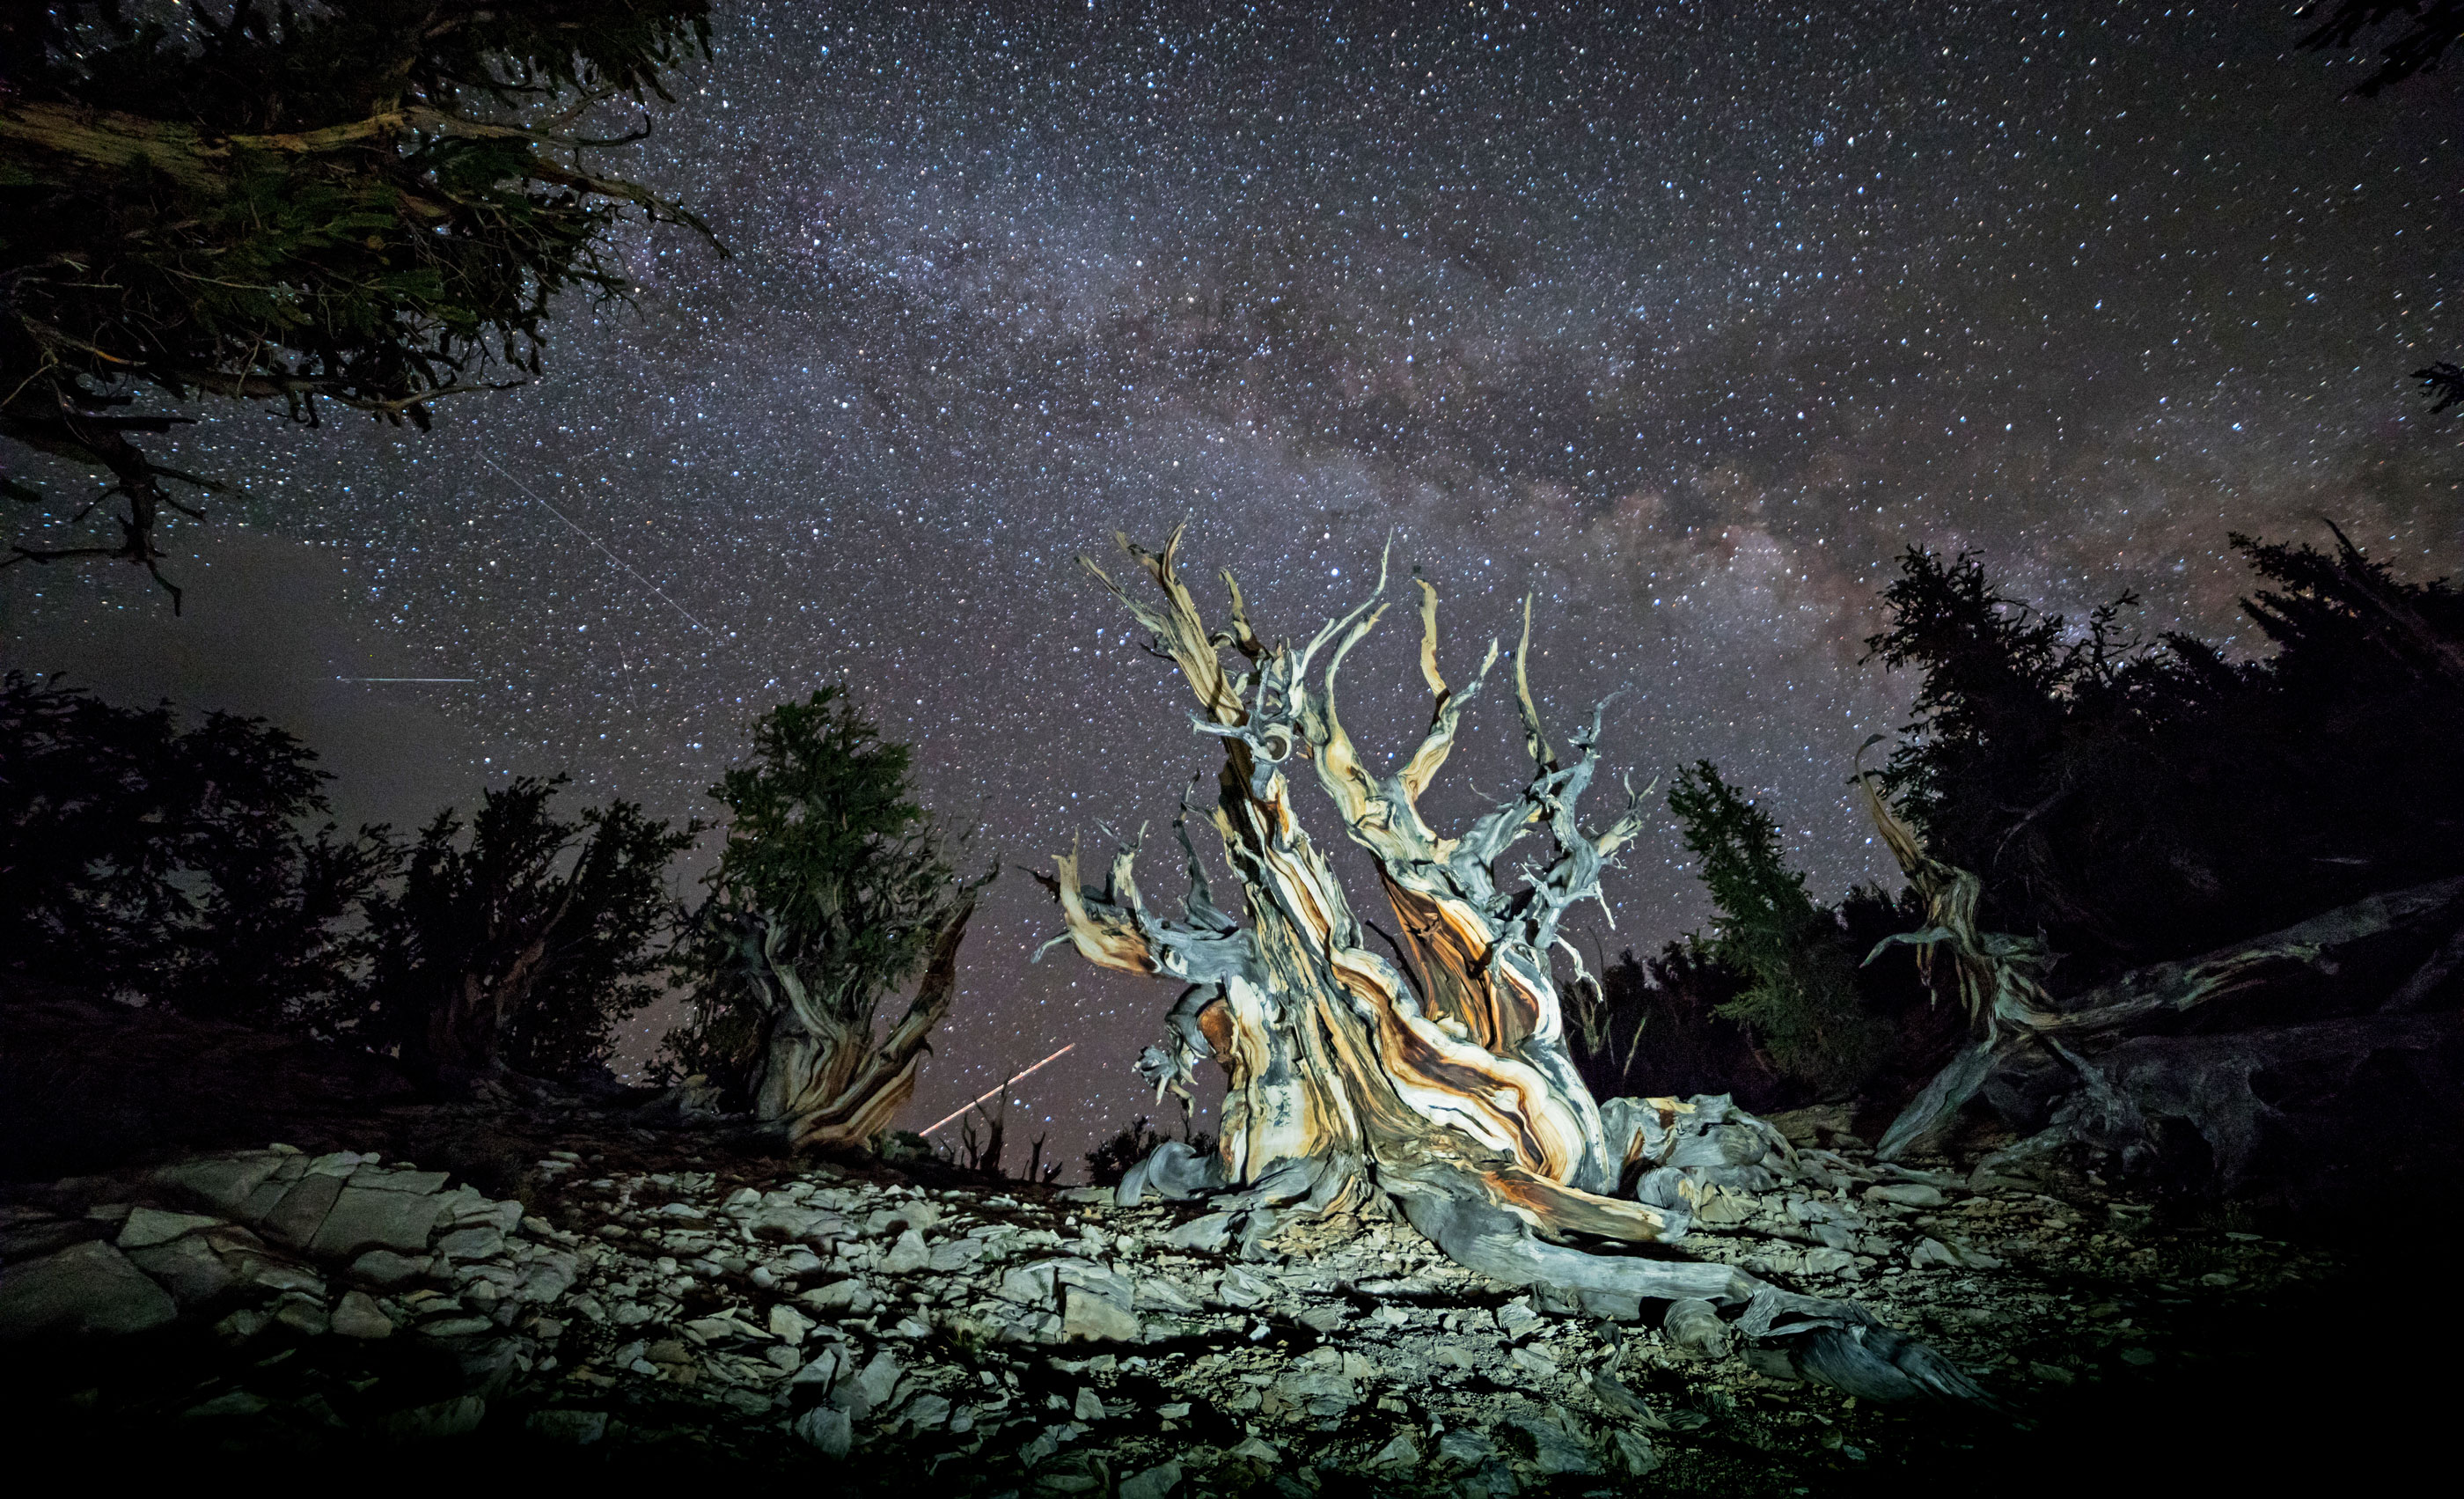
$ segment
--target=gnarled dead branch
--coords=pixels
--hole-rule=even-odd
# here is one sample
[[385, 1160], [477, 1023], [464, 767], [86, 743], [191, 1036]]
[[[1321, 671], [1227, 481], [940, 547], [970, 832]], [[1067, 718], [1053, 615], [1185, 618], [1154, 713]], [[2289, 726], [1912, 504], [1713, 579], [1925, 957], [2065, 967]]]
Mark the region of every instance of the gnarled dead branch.
[[[1726, 1100], [1617, 1102], [1605, 1118], [1570, 1057], [1551, 952], [1581, 958], [1558, 934], [1568, 908], [1600, 896], [1601, 872], [1641, 828], [1641, 796], [1631, 789], [1605, 828], [1586, 829], [1578, 808], [1595, 775], [1604, 704], [1553, 746], [1529, 686], [1529, 602], [1514, 661], [1515, 695], [1531, 772], [1514, 794], [1455, 837], [1434, 831], [1418, 805], [1501, 654], [1495, 640], [1460, 692], [1440, 667], [1435, 589], [1419, 582], [1419, 665], [1432, 697], [1430, 726], [1398, 772], [1381, 777], [1365, 762], [1338, 712], [1339, 672], [1391, 606], [1387, 560], [1369, 597], [1301, 642], [1262, 639], [1231, 577], [1232, 628], [1211, 631], [1177, 570], [1178, 530], [1158, 552], [1119, 541], [1162, 598], [1139, 598], [1089, 560], [1084, 563], [1174, 661], [1198, 702], [1194, 728], [1224, 743], [1213, 821], [1243, 894], [1242, 921], [1217, 907], [1180, 819], [1191, 881], [1177, 921], [1150, 911], [1133, 877], [1138, 840], [1118, 848], [1099, 887], [1087, 883], [1079, 851], [1058, 856], [1049, 880], [1066, 922], [1063, 940], [1098, 965], [1170, 978], [1185, 987], [1140, 1069], [1156, 1090], [1188, 1092], [1199, 1062], [1216, 1061], [1228, 1080], [1218, 1148], [1206, 1157], [1170, 1141], [1124, 1178], [1121, 1196], [1222, 1194], [1249, 1210], [1253, 1237], [1285, 1202], [1320, 1210], [1380, 1192], [1455, 1260], [1512, 1283], [1549, 1286], [1629, 1312], [1641, 1300], [1705, 1298], [1742, 1312], [1786, 1294], [1733, 1268], [1619, 1253], [1615, 1246], [1680, 1239], [1703, 1195], [1787, 1155], [1786, 1141], [1727, 1116]], [[1881, 1386], [1969, 1397], [1975, 1387], [1931, 1356], [1881, 1335], [1858, 1310], [1800, 1296], [1761, 1323], [1763, 1335], [1798, 1338]], [[1292, 778], [1304, 761], [1356, 845], [1371, 854], [1397, 921], [1397, 962], [1378, 952], [1293, 806]], [[1539, 845], [1510, 876], [1500, 864], [1529, 837]]]

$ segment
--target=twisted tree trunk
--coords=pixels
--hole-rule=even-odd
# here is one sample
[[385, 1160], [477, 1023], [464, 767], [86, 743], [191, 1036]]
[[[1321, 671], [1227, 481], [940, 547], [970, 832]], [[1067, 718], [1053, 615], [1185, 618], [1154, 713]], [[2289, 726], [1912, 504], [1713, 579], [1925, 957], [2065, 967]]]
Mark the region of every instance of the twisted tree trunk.
[[[1083, 884], [1078, 853], [1059, 856], [1051, 878], [1071, 946], [1098, 965], [1172, 978], [1187, 986], [1139, 1067], [1155, 1088], [1187, 1094], [1198, 1062], [1216, 1060], [1228, 1078], [1218, 1148], [1205, 1157], [1169, 1141], [1123, 1179], [1122, 1198], [1235, 1192], [1272, 1223], [1271, 1204], [1300, 1200], [1320, 1210], [1380, 1192], [1455, 1260], [1512, 1283], [1551, 1286], [1605, 1308], [1697, 1297], [1747, 1310], [1746, 1327], [1864, 1370], [1868, 1392], [1974, 1394], [1974, 1386], [1925, 1350], [1891, 1337], [1858, 1308], [1791, 1295], [1729, 1267], [1616, 1252], [1615, 1246], [1682, 1238], [1696, 1188], [1650, 1203], [1617, 1194], [1647, 1167], [1670, 1164], [1671, 1124], [1697, 1108], [1672, 1100], [1618, 1100], [1603, 1116], [1569, 1056], [1551, 953], [1582, 958], [1557, 932], [1568, 907], [1599, 896], [1602, 869], [1641, 827], [1639, 794], [1598, 833], [1581, 827], [1576, 806], [1595, 775], [1602, 703], [1560, 755], [1543, 727], [1528, 685], [1529, 602], [1514, 662], [1515, 691], [1532, 773], [1519, 792], [1455, 838], [1436, 834], [1417, 807], [1500, 656], [1495, 641], [1460, 693], [1439, 667], [1435, 589], [1419, 582], [1420, 666], [1432, 696], [1431, 726], [1401, 771], [1381, 779], [1366, 768], [1337, 714], [1336, 675], [1388, 609], [1386, 565], [1371, 597], [1299, 646], [1259, 637], [1232, 576], [1229, 629], [1211, 633], [1176, 568], [1178, 531], [1157, 554], [1120, 541], [1163, 595], [1160, 607], [1136, 600], [1090, 561], [1081, 560], [1176, 663], [1199, 702], [1195, 727], [1225, 744], [1213, 820], [1243, 893], [1243, 922], [1217, 906], [1181, 816], [1175, 824], [1189, 867], [1180, 922], [1155, 916], [1133, 880], [1134, 842], [1120, 849], [1100, 890]], [[1299, 822], [1286, 767], [1306, 761], [1354, 842], [1375, 858], [1412, 974], [1371, 948], [1340, 885]], [[1528, 834], [1548, 844], [1512, 888], [1500, 885], [1497, 863]], [[1705, 1169], [1749, 1168], [1776, 1139], [1737, 1129], [1737, 1160], [1705, 1158]]]
[[876, 1041], [871, 998], [816, 995], [789, 963], [777, 958], [778, 928], [755, 916], [731, 935], [740, 974], [767, 1010], [753, 1092], [756, 1117], [782, 1131], [791, 1149], [860, 1146], [888, 1128], [896, 1112], [912, 1096], [932, 1028], [947, 1014], [955, 995], [957, 958], [982, 882], [970, 883], [941, 927], [918, 990], [902, 1018]]

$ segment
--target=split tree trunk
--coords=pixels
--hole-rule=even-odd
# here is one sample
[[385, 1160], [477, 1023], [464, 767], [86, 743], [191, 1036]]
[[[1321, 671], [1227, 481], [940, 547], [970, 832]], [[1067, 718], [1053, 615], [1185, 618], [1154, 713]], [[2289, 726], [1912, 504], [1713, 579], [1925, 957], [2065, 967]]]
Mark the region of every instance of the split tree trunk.
[[[1176, 821], [1190, 881], [1177, 923], [1150, 912], [1133, 879], [1134, 842], [1119, 849], [1101, 889], [1083, 884], [1077, 852], [1060, 856], [1048, 880], [1067, 925], [1063, 940], [1098, 965], [1170, 978], [1187, 986], [1139, 1067], [1155, 1087], [1187, 1095], [1198, 1063], [1215, 1060], [1228, 1078], [1218, 1148], [1205, 1157], [1169, 1141], [1124, 1179], [1123, 1196], [1235, 1193], [1254, 1206], [1299, 1200], [1319, 1210], [1382, 1192], [1453, 1259], [1507, 1281], [1624, 1301], [1701, 1298], [1747, 1310], [1749, 1332], [1816, 1344], [1867, 1370], [1871, 1389], [1973, 1395], [1974, 1386], [1925, 1350], [1895, 1339], [1858, 1308], [1790, 1295], [1730, 1267], [1621, 1253], [1613, 1246], [1681, 1238], [1687, 1212], [1618, 1196], [1682, 1104], [1621, 1102], [1609, 1128], [1569, 1056], [1551, 953], [1582, 959], [1557, 931], [1568, 907], [1599, 896], [1602, 869], [1641, 827], [1638, 794], [1596, 834], [1581, 827], [1576, 805], [1595, 775], [1601, 706], [1559, 753], [1543, 727], [1528, 683], [1529, 601], [1513, 672], [1530, 774], [1522, 790], [1454, 838], [1437, 834], [1417, 803], [1449, 755], [1464, 713], [1500, 659], [1496, 642], [1461, 692], [1439, 666], [1435, 589], [1419, 582], [1420, 665], [1433, 705], [1429, 729], [1401, 771], [1380, 779], [1366, 767], [1337, 714], [1336, 674], [1388, 609], [1386, 567], [1370, 598], [1299, 646], [1259, 637], [1232, 575], [1229, 629], [1211, 633], [1177, 570], [1177, 530], [1158, 554], [1120, 541], [1163, 595], [1159, 607], [1135, 599], [1090, 561], [1081, 560], [1174, 660], [1199, 703], [1195, 727], [1225, 744], [1213, 820], [1243, 893], [1241, 921], [1217, 906], [1182, 818]], [[1371, 948], [1340, 885], [1300, 824], [1287, 771], [1305, 761], [1353, 841], [1375, 860], [1412, 974]], [[1500, 884], [1498, 861], [1530, 834], [1547, 844], [1511, 888]]]

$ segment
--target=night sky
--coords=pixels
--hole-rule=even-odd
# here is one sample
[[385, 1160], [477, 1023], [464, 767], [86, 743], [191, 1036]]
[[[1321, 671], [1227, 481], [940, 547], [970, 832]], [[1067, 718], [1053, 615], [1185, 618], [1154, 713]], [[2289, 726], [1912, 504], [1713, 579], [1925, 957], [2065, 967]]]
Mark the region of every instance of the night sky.
[[[1903, 547], [1979, 550], [2005, 590], [2073, 613], [2131, 588], [2141, 628], [2231, 636], [2244, 577], [2225, 532], [2316, 539], [2324, 514], [2411, 577], [2453, 572], [2464, 556], [2457, 418], [2428, 418], [2405, 373], [2460, 351], [2456, 69], [2365, 101], [2342, 96], [2364, 69], [2291, 51], [2289, 6], [1381, 6], [1322, 11], [1094, 5], [723, 8], [715, 63], [688, 72], [651, 141], [605, 161], [693, 203], [735, 252], [723, 261], [681, 231], [627, 238], [646, 290], [637, 307], [562, 303], [543, 382], [443, 406], [429, 436], [345, 419], [307, 433], [262, 410], [212, 409], [170, 461], [241, 479], [257, 499], [171, 535], [187, 618], [127, 568], [0, 573], [6, 664], [70, 671], [105, 694], [270, 714], [325, 750], [342, 813], [407, 822], [506, 773], [557, 771], [677, 817], [695, 811], [762, 706], [840, 679], [915, 757], [927, 800], [1005, 863], [1040, 868], [1075, 834], [1152, 821], [1149, 898], [1177, 893], [1167, 828], [1178, 786], [1219, 759], [1186, 725], [1187, 694], [1071, 560], [1195, 518], [1184, 559], [1211, 607], [1232, 564], [1268, 632], [1305, 633], [1369, 585], [1383, 539], [1441, 589], [1442, 659], [1459, 679], [1535, 591], [1534, 689], [1559, 725], [1617, 687], [1606, 757], [1642, 780], [1704, 757], [1770, 801], [1820, 895], [1886, 871], [1843, 786], [1857, 746], [1903, 723], [1910, 684], [1858, 662]], [[1040, 889], [1009, 871], [972, 929], [960, 999], [906, 1123], [917, 1126], [1066, 1042], [1079, 1049], [1027, 1085], [1012, 1139], [1045, 1129], [1067, 1159], [1142, 1108], [1131, 1064], [1175, 992], [1030, 950], [1058, 926]], [[1654, 949], [1706, 911], [1662, 810], [1576, 939]], [[1406, 749], [1425, 718], [1407, 614], [1353, 657], [1347, 718], [1366, 750]], [[1477, 716], [1430, 812], [1462, 818], [1518, 775], [1519, 738], [1503, 696]], [[472, 685], [346, 685], [351, 675], [473, 677]]]

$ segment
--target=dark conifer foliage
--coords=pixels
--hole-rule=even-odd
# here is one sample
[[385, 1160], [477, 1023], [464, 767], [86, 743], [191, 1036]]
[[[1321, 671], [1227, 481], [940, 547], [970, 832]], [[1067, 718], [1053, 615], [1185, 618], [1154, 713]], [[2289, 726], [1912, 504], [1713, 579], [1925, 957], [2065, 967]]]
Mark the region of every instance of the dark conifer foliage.
[[[909, 746], [883, 739], [872, 723], [833, 686], [815, 692], [807, 702], [780, 704], [756, 722], [749, 763], [728, 772], [711, 794], [728, 808], [728, 837], [683, 963], [696, 989], [693, 1016], [668, 1042], [681, 1065], [753, 1101], [769, 1118], [798, 1098], [860, 1102], [847, 1091], [908, 1087], [935, 1016], [913, 1005], [886, 1042], [874, 1037], [875, 1011], [885, 997], [917, 975], [972, 907], [975, 886], [958, 878], [948, 859], [952, 842], [916, 799]], [[867, 1121], [878, 1099], [854, 1112]]]
[[1702, 945], [1703, 956], [1746, 981], [1715, 1012], [1747, 1027], [1778, 1071], [1806, 1082], [1826, 1095], [1845, 1094], [1862, 1081], [1879, 1062], [1882, 1032], [1859, 1004], [1856, 966], [1834, 911], [1815, 901], [1805, 890], [1805, 875], [1787, 868], [1781, 855], [1777, 825], [1769, 813], [1724, 781], [1709, 761], [1681, 770], [1667, 797], [1686, 848], [1701, 861], [1701, 875], [1716, 908], [1712, 937]]
[[614, 1025], [652, 1000], [674, 904], [664, 876], [671, 856], [690, 846], [699, 827], [674, 828], [621, 800], [563, 820], [549, 805], [566, 780], [522, 778], [486, 794], [468, 827], [450, 807], [424, 828], [409, 854], [401, 888], [371, 900], [376, 965], [363, 1033], [399, 1044], [406, 1054], [438, 1066], [481, 1070], [501, 1066], [541, 1075], [573, 1074], [605, 1059]]
[[1684, 1096], [1705, 1092], [1728, 1092], [1750, 1111], [1777, 1111], [1812, 1100], [1812, 1091], [1799, 1080], [1785, 1077], [1756, 1044], [1752, 1033], [1727, 1009], [1751, 981], [1744, 974], [1715, 960], [1697, 938], [1669, 940], [1659, 953], [1641, 960], [1629, 949], [1600, 973], [1598, 1044], [1575, 1046], [1576, 1062], [1596, 1096]]
[[[126, 500], [119, 541], [14, 549], [13, 562], [106, 555], [155, 567], [155, 525], [165, 508], [187, 510], [165, 481], [217, 493], [222, 481], [156, 465], [130, 440], [181, 419], [128, 411], [133, 387], [283, 403], [295, 420], [314, 424], [325, 401], [425, 427], [433, 399], [538, 371], [551, 302], [568, 289], [621, 298], [629, 287], [605, 240], [626, 205], [709, 234], [699, 218], [596, 165], [639, 131], [591, 140], [573, 130], [597, 105], [666, 97], [662, 77], [706, 48], [708, 0], [358, 0], [327, 7], [261, 0], [179, 7], [94, 0], [81, 4], [9, 7], [0, 22], [0, 436], [111, 475], [104, 497]], [[38, 488], [1, 474], [12, 498], [43, 503]]]
[[364, 943], [353, 918], [363, 898], [392, 870], [396, 856], [381, 827], [345, 837], [331, 823], [314, 753], [265, 721], [214, 713], [189, 728], [166, 706], [146, 710], [115, 707], [72, 688], [12, 672], [0, 682], [0, 964], [13, 971], [167, 1004], [190, 1013], [260, 1025], [313, 1020], [354, 984]]
[[2339, 535], [2333, 553], [2233, 538], [2265, 585], [2243, 606], [2277, 649], [2265, 659], [2235, 663], [2209, 644], [2177, 633], [2143, 647], [2119, 626], [2126, 596], [2078, 628], [1996, 593], [1978, 561], [1911, 550], [1885, 596], [1891, 627], [1867, 643], [1876, 659], [1923, 672], [1911, 739], [1892, 760], [1886, 779], [1939, 857], [1985, 878], [1985, 926], [2045, 937], [2064, 959], [2057, 986], [2076, 991], [2132, 967], [2206, 951], [2374, 893], [2464, 871], [2464, 778], [2455, 775], [2455, 744], [2464, 743], [2464, 602], [2445, 582], [2403, 583]]

